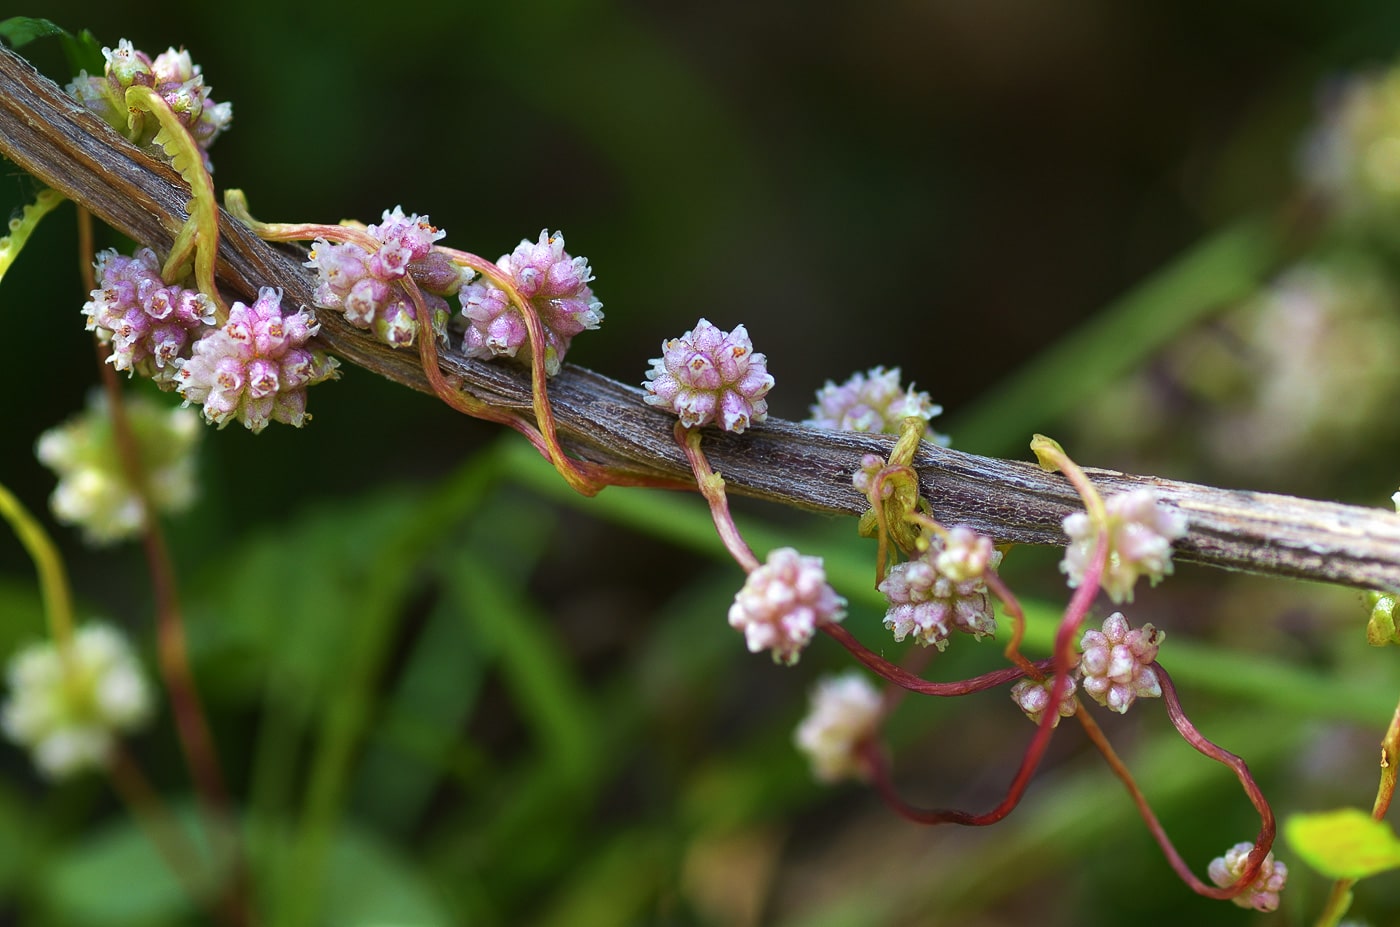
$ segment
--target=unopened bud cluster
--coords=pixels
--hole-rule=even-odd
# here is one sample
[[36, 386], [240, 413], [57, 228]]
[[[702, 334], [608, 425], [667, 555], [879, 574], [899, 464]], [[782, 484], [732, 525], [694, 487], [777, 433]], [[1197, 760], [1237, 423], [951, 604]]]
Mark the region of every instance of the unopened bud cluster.
[[[574, 336], [586, 330], [597, 329], [603, 318], [602, 305], [588, 285], [594, 278], [586, 258], [569, 256], [562, 233], [542, 230], [536, 242], [524, 238], [512, 253], [502, 256], [496, 264], [509, 277], [517, 293], [538, 315], [544, 334], [544, 365], [547, 376], [557, 375]], [[528, 365], [532, 362], [532, 351], [523, 317], [504, 290], [485, 280], [462, 288], [460, 298], [466, 323], [462, 350], [467, 356], [484, 359], [506, 356]]]
[[[85, 412], [42, 434], [36, 446], [37, 458], [57, 474], [59, 481], [51, 497], [51, 509], [60, 521], [81, 527], [89, 543], [104, 544], [128, 538], [145, 529], [148, 515], [139, 492], [130, 484], [122, 461], [105, 393], [93, 392]], [[201, 431], [197, 415], [182, 407], [169, 408], [139, 395], [131, 395], [124, 402], [127, 418], [145, 479], [148, 500], [160, 512], [178, 512], [188, 507], [195, 497], [194, 454]]]
[[[1160, 681], [1153, 665], [1166, 634], [1149, 623], [1137, 629], [1131, 628], [1123, 614], [1117, 611], [1104, 620], [1101, 630], [1087, 630], [1079, 642], [1082, 655], [1057, 711], [1061, 717], [1068, 717], [1076, 711], [1075, 692], [1076, 684], [1099, 705], [1123, 714], [1140, 698], [1155, 698], [1163, 696]], [[1021, 680], [1012, 687], [1011, 699], [1037, 724], [1050, 705], [1051, 680]]]
[[365, 230], [379, 245], [372, 251], [352, 242], [339, 243], [318, 239], [306, 264], [315, 270], [319, 279], [314, 301], [320, 307], [340, 311], [353, 326], [372, 331], [378, 339], [394, 347], [413, 345], [418, 329], [414, 304], [402, 281], [410, 275], [421, 290], [433, 331], [443, 331], [451, 311], [444, 297], [457, 293], [470, 274], [452, 263], [446, 256], [433, 250], [433, 244], [446, 234], [432, 225], [426, 216], [404, 215], [401, 206], [382, 212], [382, 222]]
[[8, 739], [30, 750], [37, 769], [47, 777], [57, 779], [106, 764], [117, 736], [141, 728], [152, 712], [152, 695], [136, 658], [124, 636], [111, 626], [92, 623], [77, 630], [66, 648], [51, 642], [36, 643], [18, 652], [10, 661], [7, 672], [10, 694], [0, 711], [0, 722]]
[[125, 91], [134, 86], [150, 87], [162, 97], [182, 125], [188, 130], [204, 156], [206, 170], [211, 170], [207, 149], [232, 120], [231, 103], [216, 103], [211, 98], [198, 65], [194, 64], [188, 52], [171, 48], [153, 58], [135, 48], [130, 41], [122, 39], [115, 48], [101, 49], [106, 60], [103, 76], [89, 76], [85, 70], [65, 88], [81, 104], [134, 143], [161, 157], [165, 154], [153, 143], [160, 126], [153, 116], [127, 105]]
[[814, 777], [829, 784], [846, 778], [864, 778], [866, 770], [860, 760], [859, 746], [873, 737], [882, 713], [882, 700], [878, 691], [862, 673], [851, 671], [841, 675], [821, 678], [811, 693], [809, 711], [794, 733], [794, 743], [809, 759]]
[[753, 570], [735, 599], [728, 616], [730, 625], [744, 633], [748, 649], [752, 652], [771, 651], [775, 662], [791, 665], [796, 662], [818, 627], [824, 623], [841, 621], [845, 614], [846, 600], [837, 595], [826, 579], [821, 558], [801, 555], [793, 548], [781, 548], [770, 552], [765, 564]]
[[[1043, 680], [1022, 679], [1013, 685], [1010, 694], [1012, 699], [1034, 723], [1039, 724], [1051, 706], [1055, 681], [1053, 676]], [[1051, 725], [1058, 726], [1060, 718], [1071, 717], [1077, 710], [1077, 703], [1075, 699], [1077, 684], [1075, 678], [1069, 677], [1056, 710], [1056, 716]]]
[[971, 634], [978, 639], [995, 633], [996, 625], [992, 602], [983, 577], [986, 569], [997, 567], [1003, 555], [993, 548], [990, 540], [963, 526], [950, 529], [946, 539], [938, 536], [931, 538], [929, 548], [917, 558], [892, 567], [878, 587], [890, 603], [883, 624], [893, 632], [896, 642], [912, 636], [919, 645], [946, 648], [951, 632], [956, 630]]
[[[1281, 892], [1285, 887], [1288, 877], [1288, 867], [1282, 862], [1276, 861], [1271, 851], [1265, 857], [1256, 876], [1242, 893], [1231, 899], [1235, 905], [1263, 912], [1274, 912], [1279, 905]], [[1245, 871], [1249, 854], [1254, 848], [1254, 844], [1242, 842], [1233, 846], [1221, 857], [1214, 858], [1208, 867], [1208, 874], [1214, 884], [1222, 888], [1233, 886]]]
[[1152, 665], [1166, 634], [1150, 624], [1132, 630], [1122, 613], [1115, 612], [1104, 621], [1101, 630], [1086, 630], [1081, 641], [1082, 656], [1079, 666], [1084, 691], [1101, 705], [1120, 714], [1126, 712], [1137, 698], [1160, 697], [1162, 693], [1159, 679]]

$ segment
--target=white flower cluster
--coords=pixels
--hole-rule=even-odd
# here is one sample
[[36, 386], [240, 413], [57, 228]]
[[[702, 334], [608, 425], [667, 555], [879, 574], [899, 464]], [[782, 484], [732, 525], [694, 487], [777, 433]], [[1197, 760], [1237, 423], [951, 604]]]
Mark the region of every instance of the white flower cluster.
[[[57, 520], [81, 527], [88, 543], [107, 544], [128, 538], [144, 530], [147, 516], [138, 493], [127, 480], [119, 454], [105, 394], [94, 391], [84, 412], [41, 435], [36, 448], [37, 459], [56, 472], [60, 480], [49, 501]], [[179, 512], [189, 507], [196, 495], [194, 453], [202, 432], [197, 415], [191, 410], [170, 406], [133, 394], [124, 401], [153, 506], [163, 512]]]
[[881, 695], [865, 676], [852, 670], [842, 675], [822, 678], [811, 693], [809, 712], [794, 733], [794, 743], [810, 760], [814, 777], [823, 782], [831, 783], [846, 778], [862, 778], [863, 770], [856, 748], [873, 734], [881, 714]]
[[150, 689], [130, 645], [119, 631], [107, 624], [90, 624], [75, 631], [67, 651], [50, 641], [37, 643], [18, 652], [8, 664], [9, 697], [0, 710], [0, 725], [8, 738], [31, 751], [37, 769], [48, 778], [60, 779], [90, 768], [105, 766], [117, 733], [135, 730], [148, 721], [153, 708]]

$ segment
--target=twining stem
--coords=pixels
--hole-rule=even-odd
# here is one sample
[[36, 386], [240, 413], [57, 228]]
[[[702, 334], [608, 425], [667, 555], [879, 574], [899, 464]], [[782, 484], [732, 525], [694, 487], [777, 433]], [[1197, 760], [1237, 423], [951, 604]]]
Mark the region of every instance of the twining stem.
[[160, 126], [154, 141], [170, 156], [172, 164], [190, 186], [191, 197], [187, 205], [189, 216], [181, 226], [161, 271], [162, 279], [173, 280], [183, 276], [182, 268], [192, 259], [198, 289], [216, 303], [218, 321], [226, 321], [229, 309], [216, 286], [215, 273], [219, 243], [218, 204], [210, 174], [204, 166], [203, 154], [186, 127], [182, 125], [166, 100], [151, 87], [136, 85], [127, 89], [125, 99], [133, 125], [140, 111], [150, 112]]
[[1172, 843], [1131, 773], [1111, 745], [1100, 727], [1080, 701], [1075, 715], [1091, 741], [1098, 749], [1116, 776], [1123, 782], [1146, 825], [1179, 878], [1194, 890], [1203, 894], [1213, 893], [1220, 890], [1206, 885], [1198, 879]]
[[1159, 680], [1169, 717], [1184, 739], [1198, 752], [1231, 768], [1235, 773], [1246, 794], [1260, 815], [1261, 823], [1259, 832], [1239, 879], [1229, 887], [1221, 888], [1206, 885], [1188, 872], [1177, 872], [1197, 894], [1207, 897], [1224, 900], [1231, 899], [1242, 893], [1257, 877], [1266, 856], [1271, 851], [1276, 831], [1276, 822], [1271, 808], [1243, 759], [1211, 742], [1200, 733], [1185, 715], [1176, 689], [1170, 675], [1155, 660], [1151, 665]]
[[1083, 469], [1068, 456], [1058, 442], [1043, 435], [1035, 434], [1030, 446], [1043, 470], [1049, 471], [1058, 470], [1063, 473], [1081, 497], [1092, 523], [1101, 531], [1105, 530], [1107, 519], [1107, 511], [1101, 496]]
[[738, 530], [731, 515], [722, 477], [713, 471], [701, 447], [701, 432], [699, 428], [688, 428], [678, 421], [674, 427], [675, 439], [684, 451], [694, 473], [697, 485], [709, 505], [716, 529], [727, 550], [747, 574], [759, 568], [760, 563]]
[[1043, 677], [1035, 670], [1034, 665], [1019, 651], [1026, 629], [1026, 618], [1019, 601], [994, 569], [988, 567], [983, 574], [983, 581], [1002, 603], [1006, 612], [1012, 619], [1012, 633], [1004, 652], [1006, 658], [1023, 669], [1030, 678], [1039, 680]]
[[[1059, 719], [1058, 711], [1052, 709], [1044, 712], [1015, 776], [1001, 802], [989, 811], [979, 814], [949, 809], [923, 809], [908, 804], [895, 791], [886, 763], [878, 751], [868, 751], [863, 758], [883, 799], [902, 816], [913, 821], [932, 825], [950, 823], [968, 826], [986, 826], [1001, 820], [1018, 805], [1047, 749]], [[1043, 672], [1045, 668], [1053, 668], [1054, 680], [1050, 695], [1050, 706], [1060, 705], [1069, 689], [1074, 659], [1072, 650], [1073, 640], [1094, 598], [1108, 555], [1107, 534], [1102, 532], [1096, 541], [1090, 565], [1086, 570], [1084, 582], [1075, 590], [1056, 634], [1054, 655], [1048, 667], [1033, 663], [1033, 668]], [[836, 625], [826, 625], [822, 628], [839, 640], [850, 635]], [[1005, 681], [1027, 675], [1019, 666], [1001, 672], [1010, 674]]]
[[[941, 697], [956, 697], [986, 690], [1015, 681], [1029, 674], [1024, 668], [1010, 667], [955, 682], [935, 682], [924, 679], [905, 668], [890, 662], [862, 644], [839, 623], [827, 622], [819, 626], [822, 631], [846, 648], [857, 661], [893, 685], [913, 693]], [[1042, 675], [1053, 666], [1051, 660], [1030, 664], [1036, 675]]]

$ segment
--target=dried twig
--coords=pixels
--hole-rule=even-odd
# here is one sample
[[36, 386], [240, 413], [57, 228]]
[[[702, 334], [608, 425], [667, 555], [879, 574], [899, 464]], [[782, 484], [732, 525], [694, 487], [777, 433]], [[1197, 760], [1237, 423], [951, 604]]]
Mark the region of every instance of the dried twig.
[[[1088, 471], [1106, 493], [1146, 485], [1190, 518], [1190, 534], [1177, 544], [1179, 558], [1230, 569], [1319, 580], [1360, 587], [1400, 590], [1400, 517], [1387, 511], [1093, 470]], [[132, 238], [158, 249], [168, 248], [185, 217], [189, 191], [174, 171], [151, 159], [74, 104], [63, 91], [7, 49], [0, 49], [0, 153]], [[895, 438], [830, 432], [772, 419], [739, 437], [721, 434], [706, 437], [706, 454], [734, 491], [816, 511], [859, 515], [867, 503], [849, 482], [862, 453], [887, 454]], [[1080, 503], [1063, 477], [1043, 472], [1033, 464], [985, 458], [925, 444], [916, 460], [923, 488], [944, 523], [964, 523], [1006, 542], [1064, 544], [1059, 522]], [[580, 457], [642, 474], [689, 478], [690, 470], [672, 435], [672, 418], [642, 404], [640, 390], [570, 365], [549, 386], [565, 445]], [[221, 215], [220, 285], [248, 300], [264, 285], [282, 286], [290, 305], [311, 305], [313, 282], [297, 250], [268, 245], [226, 214]], [[395, 351], [347, 324], [339, 313], [319, 311], [324, 345], [344, 360], [421, 392], [430, 392], [415, 353]], [[530, 413], [529, 382], [523, 371], [443, 353], [440, 366], [466, 390], [486, 402]]]

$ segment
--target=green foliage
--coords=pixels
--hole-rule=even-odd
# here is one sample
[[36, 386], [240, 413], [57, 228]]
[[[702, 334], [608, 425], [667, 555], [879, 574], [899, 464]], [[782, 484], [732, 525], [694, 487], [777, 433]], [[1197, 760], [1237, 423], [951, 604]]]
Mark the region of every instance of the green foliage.
[[1400, 867], [1400, 839], [1387, 822], [1377, 821], [1360, 809], [1344, 808], [1335, 811], [1293, 815], [1285, 822], [1284, 834], [1291, 849], [1314, 869], [1331, 879], [1361, 879]]

